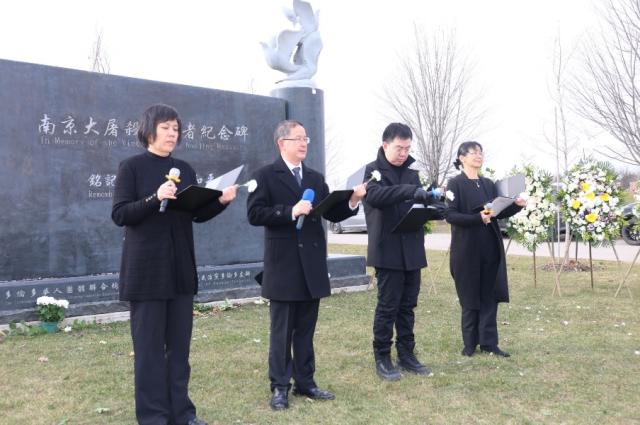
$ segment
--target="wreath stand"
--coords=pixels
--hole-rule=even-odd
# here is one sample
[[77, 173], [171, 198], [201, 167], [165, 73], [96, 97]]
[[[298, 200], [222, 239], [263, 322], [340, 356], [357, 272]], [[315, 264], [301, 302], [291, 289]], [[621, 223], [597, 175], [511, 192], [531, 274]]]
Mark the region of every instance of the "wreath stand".
[[427, 295], [433, 292], [434, 295], [437, 294], [437, 289], [435, 285], [436, 280], [439, 275], [442, 268], [446, 262], [446, 260], [450, 253], [450, 246], [446, 251], [444, 256], [437, 268], [434, 271], [434, 273], [429, 273], [428, 275], [429, 279], [429, 283], [427, 287]]
[[[571, 243], [568, 243], [563, 261], [558, 270], [555, 269], [555, 258], [550, 245], [548, 242], [549, 249], [553, 260], [556, 284], [552, 293], [552, 297], [557, 291], [559, 296], [561, 297], [559, 280], [559, 276], [566, 262], [568, 255], [568, 251], [570, 247]], [[593, 262], [592, 251], [592, 242], [588, 240], [589, 260], [590, 282], [592, 291], [594, 291]], [[615, 242], [611, 240], [611, 246], [618, 265], [620, 268], [621, 262], [615, 246]], [[630, 268], [619, 286], [615, 296], [617, 295], [623, 283], [626, 287], [626, 279], [632, 268]], [[577, 258], [578, 246], [579, 240], [575, 240], [576, 248], [576, 260]], [[633, 263], [637, 260], [638, 255], [637, 253]], [[630, 292], [628, 285], [626, 289]], [[640, 255], [640, 248], [639, 253]]]
[[[534, 288], [537, 288], [537, 282], [536, 257], [536, 253], [537, 247], [532, 251], [533, 255], [533, 268], [534, 284]], [[509, 240], [505, 249], [505, 259], [506, 257], [509, 249], [512, 242], [512, 238], [509, 238]]]
[[628, 293], [630, 298], [632, 298], [632, 294], [629, 287], [626, 282], [627, 279], [640, 254], [640, 246], [633, 260], [623, 278], [618, 287], [614, 296], [614, 298], [616, 298], [621, 290], [623, 285], [624, 285], [627, 290]]

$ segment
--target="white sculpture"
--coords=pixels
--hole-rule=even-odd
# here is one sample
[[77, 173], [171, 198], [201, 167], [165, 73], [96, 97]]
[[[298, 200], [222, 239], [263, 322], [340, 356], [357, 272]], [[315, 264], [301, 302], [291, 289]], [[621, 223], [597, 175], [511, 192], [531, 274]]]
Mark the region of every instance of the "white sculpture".
[[320, 52], [323, 46], [318, 29], [319, 21], [319, 12], [314, 13], [310, 3], [299, 0], [293, 0], [293, 10], [284, 8], [284, 12], [288, 20], [294, 24], [294, 30], [283, 30], [268, 43], [261, 42], [268, 65], [272, 68], [287, 74], [285, 78], [276, 83], [282, 87], [316, 87], [311, 79], [317, 70], [317, 63]]

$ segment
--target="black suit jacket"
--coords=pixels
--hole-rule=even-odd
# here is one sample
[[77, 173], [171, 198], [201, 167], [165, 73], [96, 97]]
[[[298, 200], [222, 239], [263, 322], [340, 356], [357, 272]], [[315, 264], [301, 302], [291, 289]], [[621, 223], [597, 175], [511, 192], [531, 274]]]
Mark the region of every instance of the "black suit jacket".
[[[481, 277], [482, 260], [478, 252], [484, 248], [478, 245], [479, 232], [484, 231], [485, 226], [479, 213], [474, 211], [479, 207], [492, 200], [498, 195], [495, 184], [488, 178], [480, 177], [480, 188], [463, 173], [448, 180], [447, 189], [454, 193], [454, 200], [447, 200], [446, 220], [451, 226], [450, 271], [454, 279], [459, 300], [461, 306], [471, 309], [479, 309], [481, 297]], [[509, 296], [506, 265], [502, 237], [496, 219], [508, 218], [522, 209], [514, 204], [504, 210], [488, 224], [495, 235], [495, 242], [498, 246], [499, 257], [499, 267], [495, 282], [494, 293], [497, 302], [509, 302]]]
[[392, 229], [398, 224], [414, 203], [414, 194], [417, 188], [421, 186], [418, 171], [408, 168], [415, 161], [411, 156], [397, 171], [385, 158], [384, 151], [381, 146], [378, 152], [377, 160], [366, 165], [365, 174], [365, 181], [369, 180], [373, 171], [378, 170], [382, 177], [381, 181], [372, 181], [368, 184], [366, 198], [364, 204], [368, 235], [368, 244], [367, 265], [380, 268], [385, 268], [397, 270], [417, 270], [427, 265], [424, 243], [424, 233], [421, 229], [415, 232], [403, 233], [391, 233]]
[[[273, 163], [257, 170], [254, 177], [258, 184], [256, 190], [249, 195], [247, 203], [248, 221], [255, 226], [265, 226], [264, 269], [262, 277], [262, 297], [279, 301], [303, 301], [325, 297], [331, 294], [327, 266], [327, 250], [325, 234], [320, 217], [312, 213], [305, 218], [304, 225], [300, 231], [296, 230], [296, 221], [292, 221], [292, 208], [300, 200], [305, 189], [309, 188], [314, 190], [315, 194], [313, 205], [317, 205], [330, 193], [321, 173], [309, 168], [303, 162], [302, 169], [303, 178], [302, 187], [298, 185], [293, 175], [281, 157]], [[338, 222], [357, 213], [357, 209], [352, 211], [346, 201], [335, 206], [324, 214], [324, 218], [333, 222]]]

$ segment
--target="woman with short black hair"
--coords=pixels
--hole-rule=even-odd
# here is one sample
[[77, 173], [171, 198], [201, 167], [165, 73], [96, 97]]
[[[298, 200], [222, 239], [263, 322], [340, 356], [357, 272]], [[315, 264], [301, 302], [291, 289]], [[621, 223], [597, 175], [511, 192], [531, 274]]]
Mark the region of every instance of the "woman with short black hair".
[[446, 221], [451, 224], [451, 237], [450, 268], [462, 310], [461, 324], [464, 347], [461, 355], [472, 357], [479, 343], [481, 351], [508, 358], [510, 354], [498, 348], [497, 309], [498, 302], [509, 302], [504, 246], [496, 219], [506, 218], [515, 214], [527, 203], [523, 198], [516, 198], [515, 203], [494, 217], [482, 207], [499, 195], [493, 181], [479, 174], [483, 163], [483, 148], [478, 142], [470, 141], [460, 144], [454, 164], [458, 170], [462, 166], [462, 172], [449, 180], [446, 188], [454, 194], [447, 200]]
[[[196, 183], [196, 173], [188, 163], [172, 156], [173, 151], [180, 141], [181, 122], [176, 110], [168, 105], [157, 104], [148, 108], [141, 117], [138, 138], [147, 151], [122, 161], [116, 179], [111, 219], [119, 226], [124, 226], [124, 237], [119, 286], [120, 300], [130, 302], [130, 315], [131, 331], [135, 355], [134, 368], [136, 416], [139, 424], [207, 425], [196, 417], [196, 410], [188, 395], [188, 386], [190, 374], [189, 355], [192, 327], [193, 300], [198, 288], [192, 222], [204, 222], [219, 214], [236, 197], [236, 186], [226, 188], [218, 199], [196, 211], [190, 212], [170, 208], [163, 212], [159, 211], [162, 200], [176, 199], [176, 191]], [[171, 168], [180, 169], [179, 178], [169, 178]]]

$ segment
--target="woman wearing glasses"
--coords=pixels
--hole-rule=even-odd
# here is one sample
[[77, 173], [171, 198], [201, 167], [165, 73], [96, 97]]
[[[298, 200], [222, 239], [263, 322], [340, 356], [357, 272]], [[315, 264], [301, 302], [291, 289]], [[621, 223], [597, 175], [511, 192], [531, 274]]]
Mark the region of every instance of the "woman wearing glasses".
[[454, 165], [458, 169], [462, 168], [462, 172], [449, 180], [447, 189], [453, 193], [453, 197], [447, 201], [446, 221], [451, 224], [451, 245], [450, 268], [462, 310], [461, 324], [464, 347], [461, 355], [472, 357], [479, 343], [481, 351], [508, 358], [510, 354], [498, 348], [497, 313], [497, 303], [509, 301], [505, 255], [501, 234], [496, 219], [508, 218], [516, 213], [527, 204], [523, 198], [517, 198], [513, 204], [494, 217], [484, 206], [498, 196], [497, 190], [493, 181], [479, 174], [483, 163], [483, 147], [475, 141], [463, 142], [459, 147]]

